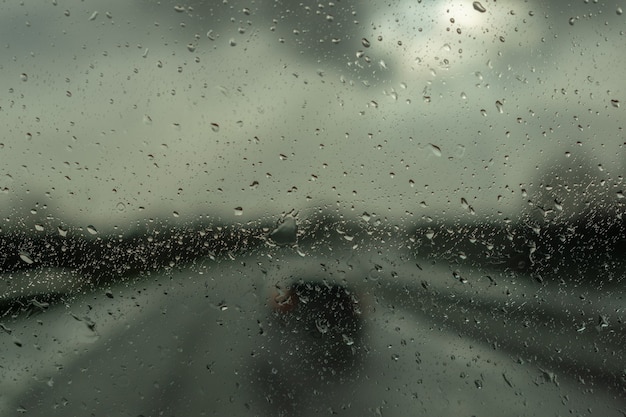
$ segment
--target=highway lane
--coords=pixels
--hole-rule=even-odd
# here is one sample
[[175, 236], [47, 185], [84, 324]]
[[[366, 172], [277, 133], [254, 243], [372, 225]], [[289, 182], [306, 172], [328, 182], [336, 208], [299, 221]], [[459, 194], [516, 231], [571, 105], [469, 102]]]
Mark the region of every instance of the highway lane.
[[[334, 412], [343, 415], [537, 415], [623, 415], [625, 409], [624, 290], [565, 287], [551, 281], [542, 285], [525, 273], [494, 271], [487, 276], [484, 270], [414, 257], [401, 242], [389, 238], [383, 247], [375, 242], [352, 251], [346, 244], [302, 249], [304, 258], [292, 248], [263, 248], [252, 255], [202, 261], [179, 271], [164, 272], [102, 288], [36, 314], [1, 319], [7, 330], [1, 340], [3, 361], [2, 414], [49, 415], [214, 415], [228, 413], [241, 415], [316, 415]], [[358, 299], [364, 335], [358, 344], [359, 365], [322, 371], [307, 365], [307, 356], [293, 346], [307, 342], [301, 328], [277, 326], [271, 295], [297, 281], [336, 283], [351, 289]]]

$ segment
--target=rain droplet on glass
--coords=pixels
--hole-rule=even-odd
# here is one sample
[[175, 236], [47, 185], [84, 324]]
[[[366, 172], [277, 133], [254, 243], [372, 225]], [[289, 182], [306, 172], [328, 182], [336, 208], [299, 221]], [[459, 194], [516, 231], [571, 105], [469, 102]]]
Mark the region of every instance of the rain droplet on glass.
[[30, 254], [29, 253], [25, 251], [21, 251], [20, 253], [19, 251], [19, 256], [22, 261], [29, 265], [34, 263], [34, 261]]
[[436, 145], [432, 144], [430, 144], [430, 148], [432, 152], [435, 156], [440, 157], [442, 156], [441, 148]]
[[477, 11], [481, 13], [485, 13], [486, 12], [486, 8], [478, 1], [474, 1], [473, 4], [473, 8]]

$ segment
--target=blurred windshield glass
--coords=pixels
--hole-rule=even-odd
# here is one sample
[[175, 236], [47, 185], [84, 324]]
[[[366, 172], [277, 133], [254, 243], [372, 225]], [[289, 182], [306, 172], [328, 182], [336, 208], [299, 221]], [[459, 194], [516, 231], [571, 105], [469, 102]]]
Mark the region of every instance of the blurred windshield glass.
[[211, 415], [306, 416], [319, 414], [405, 416], [411, 413], [438, 415], [624, 415], [626, 411], [626, 312], [625, 85], [622, 72], [626, 65], [624, 4], [594, 0], [569, 2], [496, 0], [298, 1], [275, 0], [171, 1], [24, 0], [0, 3], [3, 58], [0, 62], [0, 119], [2, 123], [0, 181], [0, 415]]

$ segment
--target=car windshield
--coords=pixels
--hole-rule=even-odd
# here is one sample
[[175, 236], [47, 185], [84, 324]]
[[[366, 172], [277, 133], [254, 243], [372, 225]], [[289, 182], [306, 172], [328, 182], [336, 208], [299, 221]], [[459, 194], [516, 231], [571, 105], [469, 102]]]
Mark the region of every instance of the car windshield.
[[625, 52], [625, 5], [598, 0], [554, 1], [481, 0], [299, 1], [275, 0], [86, 0], [2, 1], [1, 5], [0, 116], [2, 123], [0, 181], [0, 415], [59, 416], [88, 415], [150, 416], [207, 415], [298, 416], [517, 415], [626, 415], [626, 216]]

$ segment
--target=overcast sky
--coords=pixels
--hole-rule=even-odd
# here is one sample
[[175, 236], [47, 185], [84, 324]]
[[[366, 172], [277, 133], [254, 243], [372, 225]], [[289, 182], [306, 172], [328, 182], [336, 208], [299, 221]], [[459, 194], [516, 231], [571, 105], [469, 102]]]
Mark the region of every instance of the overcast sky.
[[551, 170], [563, 173], [580, 165], [583, 181], [603, 180], [601, 198], [617, 200], [625, 172], [624, 139], [624, 16], [615, 5], [580, 0], [571, 5], [511, 1], [483, 2], [484, 12], [477, 11], [470, 1], [401, 1], [370, 8], [343, 3], [307, 11], [297, 6], [292, 12], [264, 2], [197, 3], [107, 1], [2, 3], [0, 17], [4, 56], [0, 64], [0, 121], [4, 127], [1, 142], [0, 204], [10, 225], [18, 227], [49, 216], [76, 225], [92, 224], [101, 230], [151, 216], [192, 219], [200, 215], [218, 215], [227, 220], [245, 221], [298, 209], [322, 207], [360, 216], [364, 212], [411, 221], [454, 217], [462, 221], [519, 219], [530, 197], [522, 189], [536, 194], [539, 182]]

